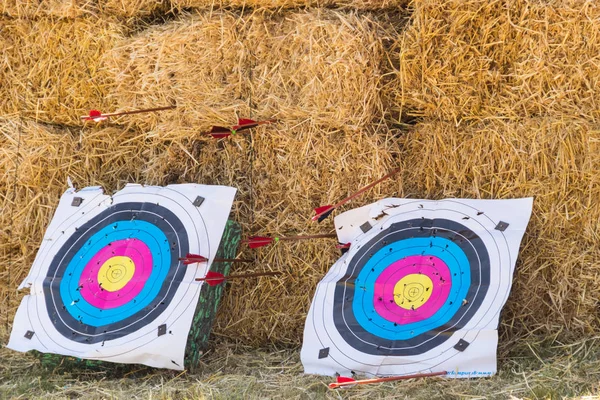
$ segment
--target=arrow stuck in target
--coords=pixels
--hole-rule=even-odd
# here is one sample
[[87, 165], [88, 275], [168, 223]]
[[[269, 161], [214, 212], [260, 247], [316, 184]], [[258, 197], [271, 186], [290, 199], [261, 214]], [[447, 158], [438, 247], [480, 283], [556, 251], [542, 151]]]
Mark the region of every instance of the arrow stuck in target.
[[385, 176], [370, 184], [356, 192], [333, 205], [327, 205], [318, 207], [314, 209], [316, 214], [312, 217], [312, 221], [316, 221], [320, 222], [327, 218], [337, 208], [352, 200], [383, 181], [389, 178], [395, 174], [400, 171], [400, 168], [396, 168]]
[[88, 121], [101, 122], [107, 120], [111, 117], [115, 117], [117, 116], [137, 114], [141, 113], [154, 112], [172, 109], [177, 108], [173, 104], [172, 106], [168, 106], [146, 109], [137, 110], [112, 113], [103, 114], [101, 111], [94, 109], [90, 111], [88, 115], [79, 117], [84, 121]]
[[213, 138], [218, 139], [224, 138], [237, 133], [241, 131], [247, 130], [261, 125], [272, 124], [278, 121], [274, 119], [268, 120], [257, 121], [250, 119], [239, 119], [238, 124], [230, 127], [217, 126], [213, 126], [209, 132], [208, 132]]
[[204, 278], [196, 278], [195, 281], [204, 281], [211, 286], [215, 286], [221, 284], [226, 280], [248, 278], [252, 277], [269, 276], [279, 275], [281, 272], [271, 271], [245, 274], [233, 275], [226, 276], [220, 273], [212, 271], [209, 271]]
[[330, 389], [335, 389], [343, 387], [366, 384], [370, 384], [393, 381], [404, 380], [419, 378], [438, 376], [446, 375], [447, 374], [444, 370], [440, 372], [437, 372], [418, 374], [399, 376], [358, 380], [348, 377], [344, 377], [340, 376], [337, 378], [337, 382], [328, 384]]

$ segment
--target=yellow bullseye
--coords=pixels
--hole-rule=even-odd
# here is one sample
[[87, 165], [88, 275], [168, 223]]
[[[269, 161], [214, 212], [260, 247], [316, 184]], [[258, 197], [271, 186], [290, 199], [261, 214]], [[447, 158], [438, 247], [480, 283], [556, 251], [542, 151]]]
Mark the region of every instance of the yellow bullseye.
[[101, 267], [98, 273], [98, 284], [105, 290], [112, 292], [120, 290], [130, 281], [134, 274], [135, 270], [135, 266], [133, 262], [129, 257], [123, 256], [114, 256], [107, 260]]
[[396, 304], [400, 307], [409, 310], [413, 310], [418, 308], [427, 302], [431, 295], [433, 286], [433, 283], [428, 276], [421, 274], [408, 274], [398, 281], [394, 287], [394, 299]]

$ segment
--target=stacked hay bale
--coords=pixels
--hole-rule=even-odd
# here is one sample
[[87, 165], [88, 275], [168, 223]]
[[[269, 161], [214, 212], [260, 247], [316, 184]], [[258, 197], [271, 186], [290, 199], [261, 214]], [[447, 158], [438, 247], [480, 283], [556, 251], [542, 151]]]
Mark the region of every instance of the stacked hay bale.
[[[384, 112], [380, 91], [385, 62], [383, 40], [391, 34], [392, 27], [386, 28], [371, 15], [318, 10], [274, 15], [260, 13], [237, 16], [228, 12], [193, 14], [184, 20], [173, 22], [125, 40], [107, 58], [117, 82], [115, 99], [141, 108], [176, 101], [178, 112], [131, 117], [131, 124], [171, 143], [169, 150], [153, 159], [147, 166], [148, 183], [198, 182], [234, 185], [240, 190], [234, 205], [234, 217], [242, 223], [245, 235], [331, 232], [331, 224], [315, 225], [309, 219], [315, 206], [343, 197], [391, 168], [399, 152], [398, 141], [393, 132], [382, 123]], [[312, 243], [282, 244], [257, 252], [256, 270], [270, 269], [285, 272], [280, 278], [237, 282], [228, 288], [214, 331], [218, 335], [256, 344], [275, 343], [299, 343], [306, 313], [316, 284], [339, 254], [331, 240]], [[258, 128], [254, 134], [217, 141], [204, 133], [213, 123], [233, 124], [237, 117], [279, 118], [279, 124]], [[373, 200], [385, 193], [395, 194], [397, 185], [383, 185], [363, 199]]]
[[420, 119], [413, 133], [404, 138], [406, 168], [402, 176], [406, 195], [430, 198], [458, 197], [491, 198], [535, 197], [533, 214], [520, 254], [513, 290], [502, 319], [505, 349], [514, 341], [531, 334], [575, 336], [598, 329], [598, 276], [597, 261], [600, 257], [597, 247], [600, 207], [595, 202], [600, 190], [597, 174], [600, 161], [598, 150], [600, 107], [600, 65], [597, 60], [600, 49], [600, 9], [593, 2], [565, 1], [551, 3], [523, 1], [507, 2], [415, 1], [412, 22], [397, 42], [398, 69], [395, 81], [385, 88], [393, 102], [395, 115]]
[[166, 12], [170, 10], [170, 4], [168, 0], [132, 0], [128, 1], [116, 0], [93, 1], [87, 0], [0, 0], [0, 13], [10, 17], [23, 18], [51, 17], [66, 18], [75, 18], [85, 16], [91, 16], [96, 17], [101, 16], [106, 19], [111, 19], [115, 17], [125, 20], [147, 17], [157, 14]]
[[78, 124], [80, 115], [85, 114], [90, 108], [111, 106], [106, 100], [110, 78], [101, 68], [102, 55], [108, 49], [123, 35], [124, 30], [120, 24], [91, 18], [64, 19], [44, 18], [31, 19], [19, 18], [0, 18], [0, 45], [3, 49], [3, 56], [0, 60], [0, 112], [4, 115], [18, 115], [47, 122], [67, 124]]
[[234, 124], [237, 117], [276, 118], [295, 124], [357, 130], [383, 119], [383, 107], [379, 92], [384, 57], [382, 42], [387, 35], [371, 16], [318, 10], [280, 15], [267, 12], [239, 15], [228, 12], [193, 14], [187, 18], [151, 29], [122, 42], [106, 59], [117, 84], [111, 96], [119, 107], [151, 107], [160, 104], [177, 103], [179, 112], [136, 116], [128, 119], [138, 127], [188, 135], [204, 131], [215, 123]]
[[[175, 103], [178, 110], [116, 119], [112, 128], [40, 125], [27, 120], [20, 129], [13, 118], [8, 125], [4, 187], [14, 187], [10, 179], [18, 165], [15, 202], [8, 200], [9, 207], [24, 209], [13, 222], [21, 228], [4, 243], [9, 266], [22, 259], [12, 271], [9, 288], [15, 288], [28, 269], [45, 228], [69, 176], [78, 187], [96, 183], [112, 191], [123, 186], [126, 181], [154, 184], [189, 182], [232, 185], [241, 189], [234, 205], [234, 217], [242, 223], [246, 234], [330, 231], [331, 227], [320, 227], [307, 223], [313, 207], [343, 196], [387, 171], [399, 151], [395, 134], [383, 124], [384, 108], [380, 93], [385, 64], [384, 43], [395, 31], [369, 14], [317, 10], [275, 14], [268, 11], [243, 15], [225, 11], [185, 15], [181, 19], [126, 37], [123, 33], [106, 35], [107, 44], [91, 56], [84, 45], [89, 36], [74, 37], [72, 59], [59, 58], [58, 67], [81, 62], [90, 63], [104, 80], [100, 91], [85, 93], [73, 89], [88, 87], [83, 69], [58, 68], [57, 77], [67, 80], [71, 102], [64, 110], [54, 102], [60, 93], [55, 85], [47, 85], [55, 91], [44, 97], [48, 101], [31, 113], [31, 101], [9, 111], [55, 123], [75, 124], [82, 113], [93, 106], [107, 110], [133, 109]], [[256, 269], [275, 269], [287, 272], [281, 279], [233, 284], [222, 308], [215, 332], [222, 336], [239, 338], [250, 343], [299, 343], [305, 315], [316, 283], [338, 255], [332, 242], [274, 247], [258, 253]], [[203, 133], [214, 123], [229, 124], [245, 116], [281, 119], [278, 125], [258, 128], [255, 134], [218, 142]], [[17, 57], [25, 57], [31, 36], [20, 33], [13, 37], [24, 42], [13, 51]], [[38, 98], [41, 85], [37, 80], [25, 98]], [[372, 201], [393, 186], [382, 186], [365, 198]], [[57, 32], [65, 21], [40, 18], [41, 22], [54, 21]], [[19, 19], [10, 22], [29, 27], [29, 20]], [[16, 245], [14, 241], [27, 237], [27, 246]], [[24, 70], [30, 64], [13, 63]], [[17, 90], [13, 88], [9, 97], [14, 100]], [[99, 34], [91, 24], [90, 34]]]
[[278, 10], [305, 7], [339, 8], [369, 10], [396, 9], [404, 7], [408, 4], [409, 0], [171, 0], [172, 5], [178, 9], [185, 8], [203, 9], [214, 8], [229, 8], [233, 7], [242, 9], [251, 8], [276, 9]]
[[[10, 297], [29, 267], [69, 175], [77, 186], [102, 185], [113, 191], [128, 182], [159, 184], [190, 182], [233, 185], [240, 189], [233, 212], [246, 234], [331, 232], [331, 222], [315, 225], [308, 222], [313, 207], [340, 199], [400, 163], [404, 168], [398, 178], [381, 184], [347, 207], [359, 206], [386, 196], [497, 198], [536, 196], [534, 213], [521, 250], [514, 287], [502, 320], [506, 346], [530, 333], [576, 335], [599, 328], [597, 250], [599, 170], [600, 66], [600, 10], [592, 1], [513, 2], [413, 0], [413, 18], [402, 33], [401, 12], [394, 11], [403, 1], [369, 3], [375, 7], [386, 7], [387, 16], [344, 9], [370, 7], [366, 1], [243, 1], [118, 1], [125, 11], [115, 21], [108, 11], [86, 2], [70, 2], [71, 10], [51, 12], [50, 17], [25, 9], [1, 20], [0, 40], [5, 52], [0, 61], [0, 149], [1, 221], [7, 228], [0, 237], [3, 298]], [[216, 335], [255, 344], [276, 343], [298, 344], [314, 287], [338, 256], [331, 241], [285, 244], [259, 249], [254, 270], [284, 270], [281, 276], [229, 285], [215, 330]], [[111, 127], [74, 127], [89, 108], [120, 110], [159, 106], [177, 103], [177, 110], [117, 119]], [[238, 117], [279, 118], [279, 124], [257, 128], [252, 134], [217, 142], [203, 133], [215, 124], [233, 124]], [[155, 26], [145, 26], [165, 10], [185, 10], [172, 21]], [[2, 12], [10, 15], [9, 5], [33, 6], [4, 0]], [[342, 9], [310, 8], [306, 10], [283, 8], [333, 5]], [[408, 133], [396, 130], [407, 125], [416, 124]], [[14, 312], [14, 298], [4, 312]]]
[[474, 119], [495, 118], [512, 119], [545, 115], [577, 117], [593, 120], [600, 118], [600, 64], [596, 61], [600, 48], [599, 23], [600, 10], [594, 2], [574, 0], [547, 3], [522, 0], [512, 2], [458, 1], [414, 1], [414, 13], [409, 27], [398, 42], [400, 62], [399, 80], [394, 86], [395, 104], [409, 110], [414, 115], [449, 120], [455, 123]]

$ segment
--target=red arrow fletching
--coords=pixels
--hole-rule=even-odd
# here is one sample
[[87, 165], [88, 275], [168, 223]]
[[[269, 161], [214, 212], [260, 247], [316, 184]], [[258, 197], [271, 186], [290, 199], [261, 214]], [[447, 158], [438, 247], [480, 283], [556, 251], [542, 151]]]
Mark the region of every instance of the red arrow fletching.
[[240, 119], [237, 125], [233, 126], [231, 129], [234, 131], [241, 131], [253, 128], [259, 125], [260, 123], [250, 119]]
[[207, 262], [208, 260], [207, 258], [200, 255], [199, 255], [188, 253], [185, 258], [179, 258], [179, 260], [184, 262], [182, 264], [187, 265], [195, 263]]
[[352, 386], [351, 383], [356, 383], [356, 380], [352, 378], [340, 376], [337, 377], [337, 382], [335, 383], [331, 383], [328, 385], [330, 389], [336, 389], [340, 387], [340, 384], [344, 384], [341, 386]]
[[273, 238], [267, 237], [254, 236], [249, 238], [248, 238], [247, 242], [249, 247], [252, 249], [259, 248], [271, 244], [274, 240]]
[[217, 126], [213, 126], [210, 132], [208, 133], [214, 138], [218, 139], [227, 137], [231, 135], [231, 129], [230, 129], [226, 127]]
[[89, 114], [90, 115], [81, 117], [84, 121], [93, 121], [98, 122], [103, 121], [108, 119], [108, 117], [102, 115], [101, 111], [97, 110], [90, 110]]
[[320, 214], [324, 213], [324, 212], [328, 211], [334, 207], [331, 205], [327, 205], [325, 206], [321, 206], [314, 209], [317, 215]]
[[217, 272], [211, 271], [209, 271], [204, 278], [196, 278], [196, 281], [204, 281], [210, 286], [215, 286], [220, 284], [224, 282], [225, 278], [226, 277], [222, 274]]
[[324, 206], [318, 207], [314, 209], [316, 215], [311, 218], [313, 219], [311, 220], [320, 222], [323, 220], [333, 212], [334, 208], [335, 207], [331, 205], [328, 205]]

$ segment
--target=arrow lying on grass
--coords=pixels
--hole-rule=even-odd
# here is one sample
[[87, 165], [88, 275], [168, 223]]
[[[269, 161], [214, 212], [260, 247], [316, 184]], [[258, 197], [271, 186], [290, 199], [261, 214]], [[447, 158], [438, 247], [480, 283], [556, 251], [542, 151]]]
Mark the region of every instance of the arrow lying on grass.
[[436, 376], [440, 376], [448, 374], [444, 371], [440, 372], [436, 372], [410, 375], [389, 377], [381, 378], [377, 378], [361, 380], [355, 380], [351, 378], [339, 376], [336, 383], [330, 383], [329, 386], [330, 389], [336, 389], [341, 387], [357, 385], [364, 384], [369, 384], [385, 382], [392, 381], [403, 380]]
[[257, 121], [250, 119], [239, 119], [238, 124], [230, 127], [213, 126], [210, 132], [208, 132], [213, 138], [217, 139], [224, 138], [237, 133], [241, 131], [250, 129], [260, 125], [270, 124], [275, 122], [278, 120], [269, 120]]
[[104, 114], [98, 110], [90, 110], [89, 115], [85, 116], [81, 116], [80, 118], [85, 121], [90, 121], [99, 122], [107, 120], [110, 117], [114, 117], [124, 115], [128, 115], [142, 113], [153, 112], [165, 110], [172, 109], [176, 108], [176, 106], [166, 106], [162, 107], [146, 109], [129, 111], [114, 113]]
[[276, 237], [253, 236], [246, 239], [241, 242], [247, 244], [252, 249], [257, 248], [269, 245], [274, 242], [285, 241], [296, 241], [313, 239], [324, 238], [335, 238], [338, 236], [335, 234], [318, 234], [314, 235], [299, 236], [281, 237], [274, 236]]
[[268, 276], [279, 275], [281, 272], [272, 271], [244, 274], [224, 276], [223, 274], [213, 271], [209, 271], [204, 278], [196, 278], [195, 281], [204, 281], [211, 286], [215, 286], [221, 284], [226, 280], [246, 278], [264, 276]]
[[[200, 263], [207, 262], [208, 258], [199, 255], [188, 253], [185, 257], [179, 258], [179, 261], [182, 261], [184, 265], [189, 265], [195, 263]], [[212, 262], [232, 262], [247, 263], [252, 262], [255, 260], [245, 259], [237, 259], [219, 258], [215, 258]]]
[[383, 177], [361, 189], [353, 194], [349, 196], [337, 203], [333, 205], [327, 205], [318, 207], [314, 209], [316, 215], [312, 217], [312, 221], [316, 221], [320, 222], [327, 218], [335, 209], [343, 205], [353, 199], [357, 197], [381, 182], [389, 178], [401, 170], [397, 168]]

